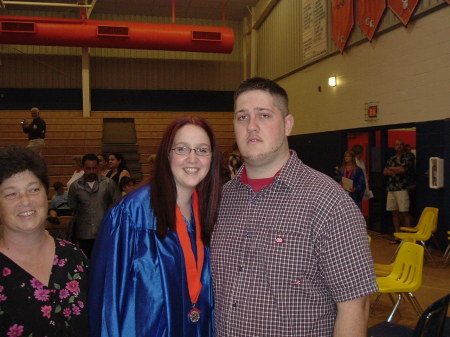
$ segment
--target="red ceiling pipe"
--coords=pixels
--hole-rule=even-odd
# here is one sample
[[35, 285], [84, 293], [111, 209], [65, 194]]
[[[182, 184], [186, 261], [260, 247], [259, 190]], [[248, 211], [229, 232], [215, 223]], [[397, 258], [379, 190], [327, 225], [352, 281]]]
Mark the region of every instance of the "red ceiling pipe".
[[70, 19], [62, 19], [14, 16], [0, 16], [0, 44], [13, 44], [59, 46], [109, 48], [140, 49], [222, 53], [231, 53], [234, 45], [234, 33], [231, 28], [223, 27], [165, 24], [157, 24], [130, 22]]

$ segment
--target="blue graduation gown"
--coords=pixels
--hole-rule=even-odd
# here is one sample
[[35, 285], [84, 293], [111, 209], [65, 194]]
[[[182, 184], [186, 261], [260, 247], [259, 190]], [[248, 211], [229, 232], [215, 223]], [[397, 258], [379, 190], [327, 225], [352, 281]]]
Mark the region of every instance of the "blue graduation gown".
[[197, 306], [201, 312], [200, 322], [193, 323], [188, 320], [188, 313], [192, 306], [189, 295], [183, 253], [176, 232], [170, 232], [162, 239], [156, 235], [156, 220], [150, 205], [150, 186], [146, 185], [127, 195], [114, 207], [108, 212], [103, 221], [97, 237], [90, 264], [90, 281], [88, 306], [90, 323], [90, 336], [95, 337], [118, 336], [148, 337], [177, 336], [183, 337], [200, 336], [204, 337], [213, 336], [213, 303], [209, 255], [209, 247], [205, 247], [205, 259], [201, 279], [202, 287]]

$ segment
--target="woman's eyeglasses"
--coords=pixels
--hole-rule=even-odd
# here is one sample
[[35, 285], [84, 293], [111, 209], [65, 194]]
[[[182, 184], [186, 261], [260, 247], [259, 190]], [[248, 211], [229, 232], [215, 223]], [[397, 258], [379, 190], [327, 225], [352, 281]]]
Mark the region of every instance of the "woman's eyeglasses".
[[211, 154], [211, 150], [208, 148], [203, 147], [201, 148], [191, 148], [183, 146], [178, 146], [180, 147], [175, 147], [171, 149], [173, 151], [178, 155], [188, 156], [191, 152], [193, 150], [197, 156], [208, 156]]

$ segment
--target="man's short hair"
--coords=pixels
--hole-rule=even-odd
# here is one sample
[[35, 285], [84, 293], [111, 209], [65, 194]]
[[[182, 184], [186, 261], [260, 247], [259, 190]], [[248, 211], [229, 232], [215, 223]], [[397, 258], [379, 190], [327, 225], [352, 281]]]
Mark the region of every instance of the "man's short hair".
[[64, 187], [64, 184], [62, 182], [58, 181], [54, 183], [53, 186], [54, 190], [56, 191], [62, 187]]
[[96, 161], [98, 165], [99, 161], [98, 157], [95, 154], [91, 153], [89, 154], [87, 154], [83, 156], [82, 160], [82, 164], [84, 167], [85, 162], [88, 160], [92, 161]]
[[354, 145], [353, 144], [353, 148], [352, 146], [351, 151], [353, 151], [356, 156], [358, 156], [363, 153], [364, 150], [362, 146], [358, 144]]
[[234, 102], [236, 102], [237, 98], [242, 94], [246, 92], [256, 90], [260, 90], [269, 93], [274, 99], [274, 103], [286, 117], [288, 113], [288, 96], [285, 90], [275, 82], [271, 80], [265, 78], [257, 77], [253, 77], [242, 82], [239, 86], [234, 93]]

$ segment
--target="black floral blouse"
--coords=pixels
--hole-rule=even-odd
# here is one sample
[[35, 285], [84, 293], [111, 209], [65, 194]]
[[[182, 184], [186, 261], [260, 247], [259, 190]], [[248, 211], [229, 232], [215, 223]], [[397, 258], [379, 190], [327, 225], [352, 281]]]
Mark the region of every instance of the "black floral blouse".
[[68, 241], [55, 239], [55, 255], [48, 287], [32, 276], [0, 252], [0, 337], [67, 337], [71, 336], [83, 337], [88, 335], [86, 302], [88, 277], [87, 272], [87, 259], [80, 249]]

